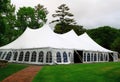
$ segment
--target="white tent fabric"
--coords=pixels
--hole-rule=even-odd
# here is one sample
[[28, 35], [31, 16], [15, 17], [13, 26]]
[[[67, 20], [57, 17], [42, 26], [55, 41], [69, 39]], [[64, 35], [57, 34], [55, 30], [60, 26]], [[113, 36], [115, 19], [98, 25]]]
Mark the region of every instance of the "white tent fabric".
[[78, 37], [80, 45], [83, 46], [85, 46], [85, 50], [99, 51], [104, 52], [114, 52], [110, 50], [104, 48], [98, 44], [92, 39], [89, 37], [87, 33], [85, 33], [83, 34]]
[[68, 41], [69, 41], [70, 44], [71, 42], [74, 47], [74, 49], [81, 50], [95, 51], [106, 52], [114, 52], [110, 50], [104, 48], [98, 44], [93, 40], [89, 37], [87, 33], [81, 34], [83, 35], [77, 36], [76, 34], [72, 29], [70, 32], [63, 34], [59, 34], [57, 35], [63, 38]]
[[38, 29], [33, 29], [35, 30], [28, 28], [27, 28], [25, 32], [16, 40], [9, 44], [0, 48], [1, 49], [19, 49], [34, 48], [42, 48], [46, 47], [57, 48], [64, 48], [69, 49], [84, 50], [94, 51], [109, 52], [113, 52], [102, 47], [92, 40], [87, 34], [87, 33], [82, 34], [81, 36], [77, 36], [73, 30], [70, 31], [70, 32], [63, 34], [57, 34], [52, 31], [48, 25], [44, 25], [42, 28]]
[[57, 36], [58, 36], [65, 40], [67, 44], [68, 43], [72, 45], [73, 46], [70, 46], [72, 49], [81, 50], [85, 49], [83, 48], [85, 47], [81, 45], [78, 39], [78, 37], [72, 29], [70, 32], [63, 34], [57, 34]]
[[52, 31], [48, 25], [44, 25], [42, 28], [38, 29], [33, 29], [35, 30], [28, 28], [27, 28], [25, 32], [16, 40], [9, 44], [0, 48], [1, 49], [19, 49], [34, 48], [42, 48], [46, 47], [59, 48], [67, 48], [72, 45], [69, 44], [68, 46], [66, 43], [62, 43], [65, 41], [64, 40], [56, 36], [53, 31]]

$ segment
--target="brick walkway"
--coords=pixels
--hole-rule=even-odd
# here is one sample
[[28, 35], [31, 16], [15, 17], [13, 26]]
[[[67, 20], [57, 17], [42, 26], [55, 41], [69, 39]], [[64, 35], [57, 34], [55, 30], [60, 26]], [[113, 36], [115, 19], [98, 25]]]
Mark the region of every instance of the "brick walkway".
[[41, 68], [41, 66], [30, 66], [26, 68], [8, 77], [1, 82], [32, 82], [32, 81], [34, 77], [38, 72]]

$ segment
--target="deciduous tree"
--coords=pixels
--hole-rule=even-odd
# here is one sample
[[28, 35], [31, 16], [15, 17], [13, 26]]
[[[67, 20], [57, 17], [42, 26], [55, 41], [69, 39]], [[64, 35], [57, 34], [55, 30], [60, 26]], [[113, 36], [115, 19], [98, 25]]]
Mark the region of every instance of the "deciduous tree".
[[87, 31], [88, 33], [97, 43], [106, 48], [111, 49], [110, 45], [111, 47], [111, 45], [118, 36], [120, 36], [118, 30], [109, 26], [102, 26], [104, 27], [99, 27], [95, 29], [91, 29]]
[[16, 18], [15, 13], [15, 6], [10, 3], [10, 0], [0, 0], [0, 46], [6, 44], [15, 39], [14, 30]]
[[119, 52], [120, 54], [120, 37], [119, 37], [115, 39], [111, 46], [112, 49]]
[[48, 13], [47, 9], [43, 7], [45, 6], [38, 4], [38, 5], [34, 7], [36, 8], [26, 7], [20, 8], [17, 13], [17, 26], [18, 24], [17, 28], [18, 27], [24, 31], [26, 28], [27, 27], [33, 28], [34, 29], [42, 27], [46, 22], [47, 21], [46, 17]]

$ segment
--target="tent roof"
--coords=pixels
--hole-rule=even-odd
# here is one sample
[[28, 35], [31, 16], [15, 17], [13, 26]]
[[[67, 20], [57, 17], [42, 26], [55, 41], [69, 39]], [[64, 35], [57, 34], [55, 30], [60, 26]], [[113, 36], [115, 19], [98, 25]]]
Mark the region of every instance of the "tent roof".
[[37, 29], [33, 29], [27, 28], [23, 34], [17, 39], [11, 43], [10, 43], [7, 45], [0, 48], [1, 49], [19, 49], [34, 48], [41, 48], [45, 47], [60, 48], [67, 48], [68, 45], [63, 42], [64, 40], [61, 38], [57, 37], [54, 33], [50, 28], [48, 25], [45, 25], [41, 28]]
[[99, 45], [88, 36], [87, 33], [85, 33], [79, 36], [77, 36], [75, 32], [72, 29], [70, 32], [63, 34], [58, 34], [54, 33], [48, 25], [45, 25], [41, 28], [37, 29], [33, 29], [27, 28], [25, 31], [19, 38], [12, 42], [7, 45], [6, 45], [2, 47], [0, 47], [0, 49], [19, 49], [34, 48], [42, 48], [46, 47], [57, 48], [64, 48], [69, 49], [84, 50], [94, 51], [109, 52], [113, 52], [109, 50], [104, 48], [103, 47]]
[[91, 39], [87, 33], [83, 33], [85, 34], [80, 35], [78, 38], [80, 45], [85, 47], [85, 49], [95, 51], [99, 51], [110, 52], [114, 52], [103, 47], [98, 44], [92, 39]]
[[108, 52], [114, 52], [103, 47], [98, 44], [92, 39], [91, 39], [87, 33], [81, 34], [83, 35], [77, 36], [76, 34], [72, 29], [70, 32], [63, 34], [60, 35], [59, 33], [59, 36], [67, 40], [68, 41], [70, 42], [68, 43], [72, 43], [75, 49], [81, 50], [94, 51]]
[[65, 40], [67, 44], [68, 43], [72, 44], [72, 46], [69, 46], [73, 49], [82, 50], [84, 49], [82, 45], [81, 47], [79, 40], [78, 41], [78, 36], [76, 34], [73, 30], [70, 31], [64, 34], [57, 34], [57, 36], [58, 36]]

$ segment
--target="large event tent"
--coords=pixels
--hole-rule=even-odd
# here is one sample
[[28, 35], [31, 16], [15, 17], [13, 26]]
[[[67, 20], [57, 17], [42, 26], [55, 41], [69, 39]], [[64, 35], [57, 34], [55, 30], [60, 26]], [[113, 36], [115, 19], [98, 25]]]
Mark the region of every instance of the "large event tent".
[[118, 61], [118, 56], [117, 52], [116, 52], [106, 49], [99, 45], [95, 42], [85, 33], [79, 36], [78, 37], [72, 29], [70, 32], [63, 34], [58, 34], [54, 33], [48, 25], [45, 25], [41, 28], [37, 29], [33, 29], [27, 28], [23, 34], [17, 39], [9, 44], [2, 47], [0, 47], [0, 59], [3, 60], [7, 60], [10, 62], [24, 63], [33, 64], [65, 64], [74, 63], [78, 63], [83, 62], [81, 63], [98, 62]]

